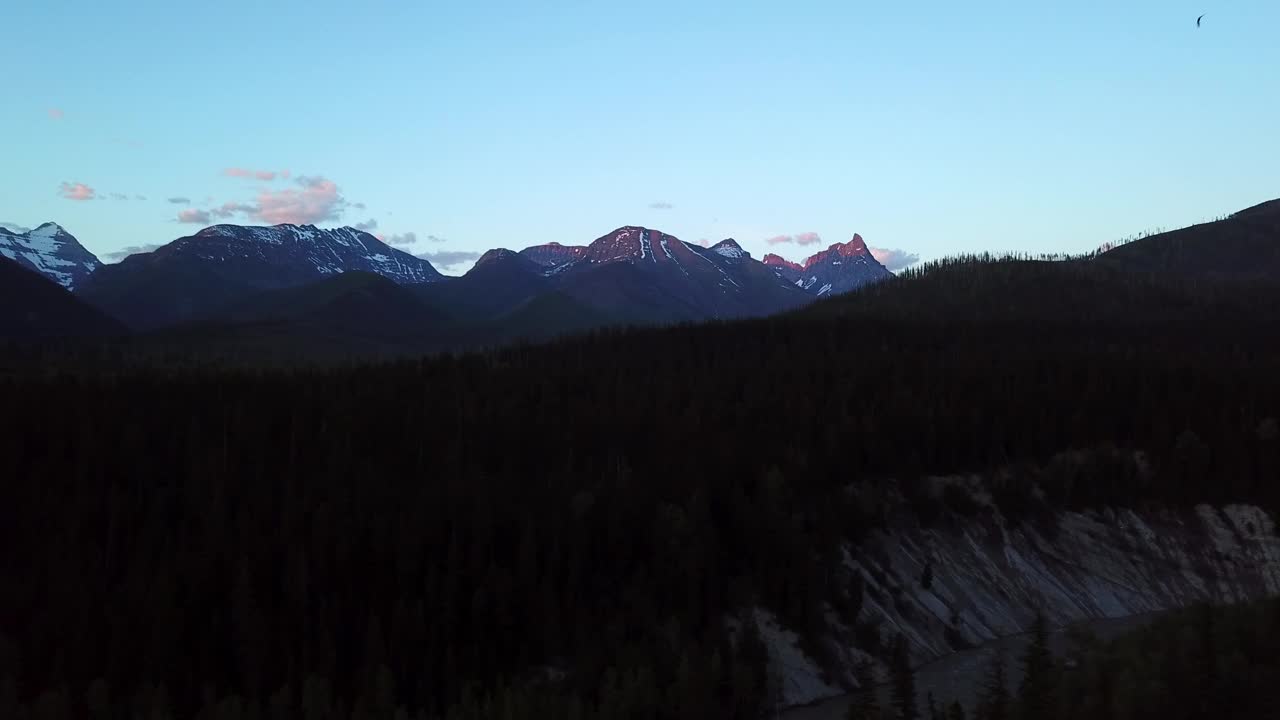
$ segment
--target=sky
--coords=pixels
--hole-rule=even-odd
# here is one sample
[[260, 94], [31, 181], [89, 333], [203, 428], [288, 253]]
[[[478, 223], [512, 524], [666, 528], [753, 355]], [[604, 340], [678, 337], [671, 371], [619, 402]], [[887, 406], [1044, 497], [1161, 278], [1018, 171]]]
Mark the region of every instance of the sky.
[[645, 225], [695, 243], [733, 237], [757, 258], [770, 251], [795, 260], [858, 233], [894, 265], [969, 251], [1079, 252], [1147, 229], [1182, 227], [1280, 196], [1280, 4], [1271, 0], [1134, 0], [1130, 2], [779, 2], [491, 2], [274, 0], [179, 3], [144, 0], [8, 0], [0, 6], [0, 138], [0, 223], [21, 227], [55, 220], [106, 260], [194, 233], [207, 224], [296, 222], [363, 227], [455, 274], [486, 249], [546, 243], [584, 244], [622, 225]]

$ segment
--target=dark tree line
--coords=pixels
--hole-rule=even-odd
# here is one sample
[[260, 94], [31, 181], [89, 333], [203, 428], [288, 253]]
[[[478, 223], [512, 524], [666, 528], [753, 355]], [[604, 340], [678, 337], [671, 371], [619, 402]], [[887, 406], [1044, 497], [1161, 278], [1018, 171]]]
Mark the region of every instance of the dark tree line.
[[998, 720], [1011, 717], [1059, 720], [1082, 717], [1091, 720], [1197, 720], [1277, 717], [1276, 688], [1280, 678], [1280, 600], [1272, 599], [1239, 606], [1217, 607], [1204, 605], [1164, 616], [1149, 626], [1104, 643], [1088, 638], [1068, 652], [1067, 661], [1051, 657], [1041, 627], [1021, 660], [1025, 676], [1017, 692], [1010, 694], [1004, 684], [1002, 661], [997, 659], [974, 716], [979, 720]]
[[598, 717], [643, 718], [758, 717], [771, 703], [765, 650], [744, 610], [763, 605], [819, 648], [827, 603], [855, 618], [861, 597], [835, 577], [841, 545], [884, 523], [900, 492], [923, 523], [984, 511], [965, 494], [934, 496], [921, 478], [929, 473], [1010, 469], [990, 484], [998, 505], [1014, 516], [1044, 508], [1244, 500], [1276, 506], [1280, 387], [1276, 297], [1256, 289], [1170, 288], [1145, 278], [1059, 264], [968, 262], [945, 266], [794, 315], [760, 321], [655, 330], [608, 331], [537, 347], [329, 369], [260, 370], [98, 363], [114, 350], [14, 349], [0, 374], [0, 636], [0, 716], [126, 718]]

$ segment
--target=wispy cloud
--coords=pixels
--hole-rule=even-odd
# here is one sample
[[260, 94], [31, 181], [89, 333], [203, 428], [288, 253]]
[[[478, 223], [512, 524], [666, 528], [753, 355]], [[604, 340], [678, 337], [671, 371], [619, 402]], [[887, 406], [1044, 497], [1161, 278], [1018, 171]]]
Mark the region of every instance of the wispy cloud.
[[706, 238], [701, 238], [697, 241], [699, 245], [705, 248], [709, 248], [712, 244], [710, 240]]
[[434, 235], [426, 235], [426, 241], [434, 243], [442, 243], [447, 242], [448, 239]]
[[406, 233], [383, 236], [380, 239], [388, 245], [397, 246], [403, 246], [416, 244], [418, 240], [415, 232], [407, 232]]
[[895, 249], [875, 248], [868, 248], [874, 258], [889, 270], [894, 272], [903, 269], [920, 261], [919, 255], [915, 253], [909, 253], [902, 250]]
[[803, 232], [792, 235], [779, 235], [766, 239], [766, 243], [772, 246], [786, 244], [808, 245], [821, 242], [821, 238], [819, 234], [815, 232]]
[[117, 262], [131, 255], [149, 252], [153, 251], [161, 246], [154, 244], [147, 244], [138, 246], [128, 246], [113, 252], [105, 253], [103, 257], [112, 262]]
[[143, 201], [147, 200], [146, 196], [140, 194], [136, 194], [135, 197], [136, 200]]
[[128, 200], [129, 196], [126, 194], [113, 192], [109, 194], [111, 198], [117, 200]]
[[371, 219], [352, 225], [353, 228], [357, 230], [366, 231], [372, 230], [377, 228], [378, 224], [376, 219]]
[[358, 202], [356, 203], [352, 203], [351, 207], [361, 210], [366, 210], [366, 204], [362, 202]]
[[473, 262], [479, 259], [481, 253], [469, 251], [455, 251], [443, 250], [445, 251], [430, 252], [419, 254], [418, 257], [425, 259], [434, 266], [438, 267], [451, 268]]
[[64, 118], [65, 114], [63, 110], [58, 108], [49, 108], [47, 111], [48, 117], [53, 120], [61, 120]]
[[186, 197], [179, 196], [175, 197], [171, 197], [167, 199], [167, 202], [173, 204], [190, 204], [191, 200]]
[[213, 217], [223, 219], [234, 217], [237, 214], [242, 214], [248, 216], [253, 216], [259, 213], [260, 209], [259, 206], [247, 203], [226, 202], [219, 206], [209, 210], [209, 214]]
[[189, 208], [179, 212], [177, 216], [177, 222], [182, 223], [198, 224], [207, 225], [211, 223], [211, 216], [209, 212], [201, 209]]
[[95, 190], [83, 183], [77, 182], [72, 183], [68, 182], [64, 182], [60, 184], [59, 194], [62, 198], [75, 201], [85, 201], [94, 199], [97, 196]]
[[21, 234], [29, 232], [32, 228], [12, 222], [4, 221], [0, 221], [0, 226], [8, 229], [14, 232]]
[[289, 171], [254, 170], [236, 167], [223, 169], [223, 174], [228, 177], [245, 178], [250, 178], [262, 181], [274, 181], [278, 176], [287, 179], [289, 176]]
[[656, 201], [658, 202], [653, 202], [648, 205], [649, 209], [664, 210], [671, 209], [674, 207], [671, 203], [660, 201]]

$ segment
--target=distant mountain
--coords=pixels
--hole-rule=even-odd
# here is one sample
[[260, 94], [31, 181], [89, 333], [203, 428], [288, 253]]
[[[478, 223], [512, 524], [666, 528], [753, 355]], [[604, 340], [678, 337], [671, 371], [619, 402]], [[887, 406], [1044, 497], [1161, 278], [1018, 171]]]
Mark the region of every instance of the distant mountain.
[[772, 269], [777, 276], [799, 287], [814, 296], [826, 296], [846, 293], [869, 283], [883, 280], [893, 275], [873, 257], [860, 235], [855, 234], [849, 242], [833, 244], [826, 249], [811, 256], [802, 264], [789, 261], [775, 254], [765, 255], [764, 264]]
[[1224, 219], [1151, 236], [1110, 249], [1099, 257], [1100, 262], [1131, 270], [1170, 273], [1184, 276], [1236, 280], [1259, 280], [1280, 281], [1280, 198], [1242, 210]]
[[22, 234], [0, 226], [0, 255], [10, 259], [53, 280], [67, 289], [75, 290], [86, 277], [102, 265], [99, 259], [81, 245], [77, 239], [56, 223], [48, 222]]
[[[780, 279], [730, 238], [710, 248], [689, 244], [660, 231], [625, 225], [582, 247], [554, 243], [530, 247], [515, 253], [504, 248], [490, 251], [463, 277], [414, 290], [437, 307], [451, 311], [462, 321], [503, 322], [505, 332], [520, 334], [511, 326], [519, 317], [537, 317], [541, 326], [554, 308], [571, 308], [574, 316], [563, 327], [581, 328], [587, 324], [649, 324], [762, 315], [796, 307], [811, 299], [803, 291]], [[555, 296], [545, 302], [534, 301], [549, 293]]]
[[64, 337], [80, 337], [124, 335], [124, 326], [78, 298], [56, 282], [6, 257], [0, 257], [0, 339], [26, 339]]
[[581, 251], [574, 251], [575, 260], [548, 269], [557, 279], [557, 289], [575, 300], [623, 323], [658, 323], [764, 315], [795, 307], [807, 301], [805, 294], [781, 280], [730, 238], [709, 249], [693, 245], [660, 231], [628, 225], [599, 238]]
[[217, 225], [174, 241], [151, 252], [129, 256], [119, 264], [104, 266], [77, 290], [81, 296], [138, 329], [152, 329], [191, 320], [262, 291], [294, 287], [350, 271], [372, 272], [402, 284], [431, 283], [443, 278], [427, 261], [391, 247], [369, 234], [349, 228], [319, 229], [310, 225], [279, 225], [268, 227]]

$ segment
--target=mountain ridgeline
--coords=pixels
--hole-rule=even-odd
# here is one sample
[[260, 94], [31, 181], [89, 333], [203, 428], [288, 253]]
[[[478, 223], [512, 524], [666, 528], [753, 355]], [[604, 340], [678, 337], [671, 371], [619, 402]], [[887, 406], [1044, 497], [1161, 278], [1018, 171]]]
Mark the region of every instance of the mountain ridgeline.
[[[62, 269], [78, 243], [58, 227], [47, 225], [0, 246], [20, 262], [76, 291], [78, 297], [131, 328], [142, 345], [183, 348], [195, 354], [330, 356], [376, 355], [483, 346], [521, 340], [539, 340], [605, 326], [655, 325], [764, 316], [799, 308], [815, 299], [847, 291], [891, 276], [870, 254], [859, 235], [807, 260], [803, 279], [784, 268], [757, 261], [731, 238], [707, 248], [649, 228], [625, 226], [582, 246], [550, 244], [515, 250], [500, 248], [488, 252], [462, 277], [443, 276], [425, 259], [412, 256], [362, 231], [289, 225], [269, 227], [213, 226], [150, 251], [131, 255], [118, 264], [100, 266], [86, 261], [74, 277]], [[386, 282], [404, 289], [393, 293]]]

